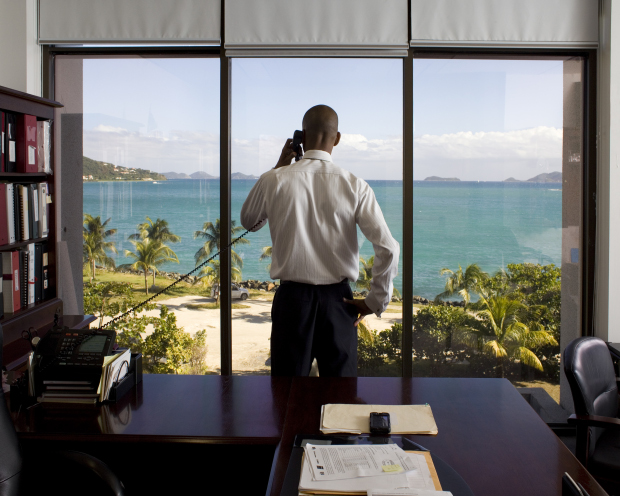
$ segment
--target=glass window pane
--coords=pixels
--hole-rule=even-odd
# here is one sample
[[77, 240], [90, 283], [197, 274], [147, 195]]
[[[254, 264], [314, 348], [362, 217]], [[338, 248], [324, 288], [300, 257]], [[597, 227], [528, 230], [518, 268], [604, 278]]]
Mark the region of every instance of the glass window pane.
[[[204, 246], [219, 215], [219, 59], [199, 57], [154, 58], [134, 56], [106, 57], [56, 56], [56, 92], [67, 110], [82, 119], [83, 165], [84, 259], [85, 313], [104, 314], [102, 322], [169, 285], [196, 266], [196, 253]], [[117, 327], [120, 343], [143, 353], [146, 372], [198, 374], [218, 373], [220, 368], [220, 313], [209, 293], [208, 281], [192, 279], [190, 283], [182, 282], [156, 300], [157, 305], [128, 319]], [[70, 130], [60, 119], [63, 146], [70, 146]], [[206, 254], [218, 251], [212, 242]], [[196, 237], [196, 231], [206, 232], [207, 238]]]
[[582, 93], [582, 59], [490, 60], [467, 58], [435, 59], [423, 58], [414, 60], [414, 291], [415, 297], [413, 343], [413, 369], [416, 376], [508, 377], [517, 386], [542, 386], [558, 402], [560, 340], [580, 333]]
[[[294, 130], [302, 128], [302, 118], [308, 109], [318, 104], [330, 105], [338, 114], [341, 143], [333, 149], [333, 162], [363, 179], [372, 187], [393, 237], [402, 245], [402, 59], [266, 59], [234, 59], [232, 74], [232, 219], [238, 226], [242, 204], [259, 176], [275, 166], [287, 138], [292, 138]], [[241, 260], [233, 274], [249, 292], [247, 300], [234, 300], [232, 336], [234, 374], [268, 374], [270, 370], [270, 312], [274, 291], [279, 282], [270, 279], [268, 249], [271, 245], [269, 228], [247, 235], [248, 243], [234, 247]], [[367, 332], [358, 341], [358, 375], [401, 375], [399, 325], [402, 321], [400, 264], [395, 282], [394, 300], [380, 319], [372, 315], [366, 318]], [[360, 270], [365, 262], [369, 268], [374, 249], [358, 230]], [[350, 285], [360, 299], [367, 290], [370, 275], [369, 269], [367, 276]]]

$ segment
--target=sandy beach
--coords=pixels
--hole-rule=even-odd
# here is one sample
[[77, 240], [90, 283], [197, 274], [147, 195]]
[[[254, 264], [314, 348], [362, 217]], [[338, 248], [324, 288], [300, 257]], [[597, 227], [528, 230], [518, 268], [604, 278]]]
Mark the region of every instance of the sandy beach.
[[[270, 314], [272, 302], [268, 299], [252, 298], [244, 301], [236, 300], [232, 302], [248, 306], [248, 308], [232, 309], [232, 316], [233, 321], [232, 334], [233, 373], [242, 375], [247, 374], [268, 374], [270, 370], [269, 366], [265, 364], [269, 357], [271, 322]], [[207, 330], [207, 365], [211, 373], [220, 373], [220, 309], [190, 309], [186, 305], [197, 304], [214, 303], [214, 299], [201, 296], [186, 296], [157, 302], [165, 305], [176, 314], [178, 325], [192, 335], [203, 328]], [[402, 312], [396, 313], [384, 313], [381, 318], [371, 315], [367, 316], [365, 320], [369, 329], [382, 330], [390, 328], [394, 323], [402, 321]], [[158, 315], [158, 311], [149, 311], [147, 315]], [[400, 310], [400, 306], [393, 305], [389, 309]]]

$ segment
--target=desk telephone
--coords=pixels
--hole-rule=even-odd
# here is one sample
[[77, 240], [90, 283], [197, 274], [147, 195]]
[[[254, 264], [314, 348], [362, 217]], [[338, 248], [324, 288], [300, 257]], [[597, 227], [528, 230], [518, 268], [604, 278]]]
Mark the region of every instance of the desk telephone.
[[116, 334], [115, 330], [95, 329], [75, 330], [66, 328], [53, 328], [39, 341], [34, 354], [34, 374], [37, 391], [42, 391], [44, 384], [78, 380], [98, 384], [101, 374], [104, 357], [112, 354], [112, 349], [115, 342]]

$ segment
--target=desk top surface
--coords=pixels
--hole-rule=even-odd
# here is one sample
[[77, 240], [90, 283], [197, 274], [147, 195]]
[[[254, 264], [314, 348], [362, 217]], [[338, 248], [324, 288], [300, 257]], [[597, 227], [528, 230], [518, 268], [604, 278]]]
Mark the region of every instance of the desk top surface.
[[69, 439], [135, 442], [195, 442], [225, 444], [277, 444], [281, 437], [291, 378], [253, 377], [153, 375], [145, 374], [141, 383], [116, 403], [99, 406], [87, 405], [60, 405], [46, 404], [10, 412], [19, 436], [26, 439]]
[[283, 436], [272, 475], [269, 494], [275, 496], [280, 494], [295, 435], [299, 433], [319, 434], [320, 406], [328, 403], [404, 404], [430, 404], [438, 426], [439, 434], [435, 436], [412, 435], [407, 437], [436, 453], [462, 476], [477, 496], [494, 495], [561, 495], [561, 477], [566, 472], [583, 484], [591, 496], [604, 495], [601, 488], [509, 382], [502, 379], [406, 378], [294, 378], [291, 387]]

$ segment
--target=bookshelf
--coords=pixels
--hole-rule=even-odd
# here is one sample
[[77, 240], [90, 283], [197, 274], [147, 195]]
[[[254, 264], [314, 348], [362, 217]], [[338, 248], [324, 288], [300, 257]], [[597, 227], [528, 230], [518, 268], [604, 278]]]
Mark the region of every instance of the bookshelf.
[[[57, 296], [58, 292], [56, 275], [57, 271], [56, 237], [57, 211], [54, 184], [54, 175], [41, 172], [24, 173], [14, 172], [0, 172], [0, 182], [19, 184], [47, 183], [52, 197], [48, 218], [49, 233], [47, 237], [20, 241], [0, 246], [0, 253], [22, 249], [30, 243], [43, 243], [47, 244], [48, 260], [48, 285], [50, 289], [48, 297], [37, 303], [30, 304], [13, 313], [5, 313], [0, 320], [2, 327], [4, 364], [17, 363], [30, 351], [29, 343], [22, 338], [22, 331], [34, 327], [41, 336], [50, 326], [56, 314], [63, 315], [63, 303]], [[63, 107], [61, 103], [0, 86], [0, 111], [36, 116], [37, 121], [54, 120], [56, 109]], [[51, 136], [52, 150], [50, 154], [51, 170], [55, 170], [53, 145], [54, 126], [51, 126]]]

